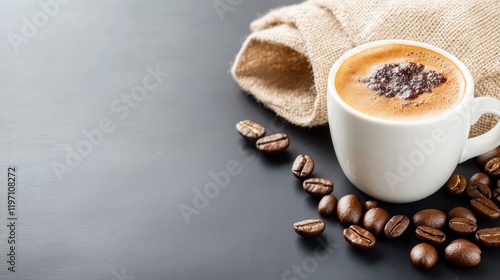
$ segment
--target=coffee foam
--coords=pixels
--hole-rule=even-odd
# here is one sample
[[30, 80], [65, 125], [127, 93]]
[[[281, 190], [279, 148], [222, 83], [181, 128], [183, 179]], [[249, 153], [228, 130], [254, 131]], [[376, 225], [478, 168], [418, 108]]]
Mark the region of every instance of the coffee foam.
[[[351, 107], [365, 114], [378, 118], [390, 120], [415, 120], [426, 119], [438, 116], [450, 110], [460, 102], [465, 92], [465, 79], [461, 71], [452, 61], [438, 53], [419, 47], [400, 44], [389, 44], [374, 47], [352, 56], [345, 60], [340, 67], [335, 78], [335, 86], [340, 98]], [[397, 97], [390, 98], [378, 95], [375, 91], [370, 90], [361, 80], [370, 76], [372, 72], [385, 64], [408, 62], [408, 61], [425, 65], [426, 69], [442, 73], [447, 81], [439, 86], [432, 89], [432, 93], [425, 93], [412, 100], [401, 99]]]

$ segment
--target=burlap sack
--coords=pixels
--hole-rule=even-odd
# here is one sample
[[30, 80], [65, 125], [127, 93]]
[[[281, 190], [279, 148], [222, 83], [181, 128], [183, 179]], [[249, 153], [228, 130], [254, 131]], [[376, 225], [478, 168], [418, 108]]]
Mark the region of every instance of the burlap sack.
[[[254, 96], [259, 101], [292, 123], [301, 126], [314, 126], [327, 123], [326, 93], [328, 73], [335, 60], [345, 52], [355, 46], [371, 41], [383, 39], [407, 39], [429, 43], [447, 50], [463, 61], [472, 73], [476, 84], [475, 96], [492, 96], [500, 99], [500, 0], [310, 0], [299, 4], [276, 9], [251, 23], [252, 34], [247, 38], [237, 56], [231, 71], [234, 78], [242, 88]], [[472, 135], [481, 133], [491, 128], [497, 121], [497, 117], [485, 116], [472, 128]]]

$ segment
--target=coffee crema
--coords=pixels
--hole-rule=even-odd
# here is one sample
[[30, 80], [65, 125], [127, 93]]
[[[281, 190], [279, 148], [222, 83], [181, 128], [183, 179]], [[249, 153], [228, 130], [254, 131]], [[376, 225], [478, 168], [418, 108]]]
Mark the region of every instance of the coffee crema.
[[[418, 120], [432, 118], [443, 114], [455, 107], [463, 98], [466, 86], [465, 77], [459, 68], [451, 60], [436, 52], [420, 47], [402, 44], [388, 44], [373, 47], [362, 51], [346, 59], [340, 66], [335, 78], [335, 87], [341, 99], [351, 107], [358, 111], [373, 117], [389, 120]], [[413, 98], [401, 98], [401, 96], [390, 94], [383, 94], [383, 88], [374, 90], [367, 82], [377, 71], [389, 65], [407, 65], [412, 64], [423, 65], [424, 69], [423, 73], [436, 73], [442, 77], [442, 81], [422, 92], [415, 94]], [[393, 83], [392, 87], [399, 87]], [[402, 85], [398, 88], [402, 88], [406, 85]]]

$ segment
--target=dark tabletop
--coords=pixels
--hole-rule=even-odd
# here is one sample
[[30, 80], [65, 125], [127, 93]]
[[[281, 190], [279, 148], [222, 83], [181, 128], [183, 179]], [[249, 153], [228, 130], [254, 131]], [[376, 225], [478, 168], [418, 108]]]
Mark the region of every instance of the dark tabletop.
[[[443, 247], [438, 248], [441, 260], [431, 271], [421, 271], [412, 265], [408, 254], [417, 241], [412, 233], [393, 241], [380, 237], [374, 249], [364, 252], [354, 250], [343, 239], [341, 225], [336, 218], [326, 218], [327, 228], [318, 239], [303, 239], [293, 231], [293, 222], [320, 217], [316, 209], [318, 200], [308, 196], [290, 170], [294, 157], [301, 153], [311, 155], [316, 163], [315, 176], [333, 179], [335, 186], [333, 193], [337, 198], [350, 193], [358, 194], [364, 202], [370, 198], [355, 189], [344, 176], [336, 159], [327, 127], [301, 128], [287, 123], [240, 89], [228, 72], [248, 31], [250, 22], [270, 9], [300, 2], [280, 0], [224, 0], [36, 1], [28, 1], [1, 1], [0, 20], [0, 161], [1, 165], [0, 212], [0, 279], [111, 279], [115, 280], [184, 279], [499, 279], [500, 253], [499, 249], [483, 249], [482, 263], [474, 269], [455, 268], [443, 261]], [[284, 132], [290, 136], [291, 146], [285, 153], [275, 156], [262, 155], [236, 133], [235, 124], [242, 119], [251, 119], [266, 126], [269, 132]], [[455, 206], [469, 204], [466, 198], [452, 198], [442, 189], [432, 196], [415, 203], [401, 205], [381, 203], [390, 213], [410, 215], [423, 208], [437, 208], [446, 211]], [[16, 167], [15, 214], [9, 215], [7, 179], [9, 167]], [[15, 215], [15, 272], [9, 271], [10, 236], [9, 219]], [[468, 177], [480, 170], [472, 160], [457, 167], [457, 171]], [[500, 226], [499, 221], [481, 221], [479, 227]]]

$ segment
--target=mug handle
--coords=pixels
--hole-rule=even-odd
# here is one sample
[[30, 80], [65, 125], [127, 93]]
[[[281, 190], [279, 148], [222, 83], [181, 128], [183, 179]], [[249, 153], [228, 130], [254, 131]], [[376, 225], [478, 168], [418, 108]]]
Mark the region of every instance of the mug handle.
[[[461, 163], [473, 157], [475, 157], [483, 153], [490, 151], [500, 145], [500, 121], [489, 131], [479, 136], [474, 137], [467, 140], [465, 146], [464, 150], [459, 161]], [[490, 97], [480, 97], [473, 99], [474, 104], [472, 106], [472, 124], [478, 121], [481, 116], [488, 113], [500, 117], [500, 100]]]

